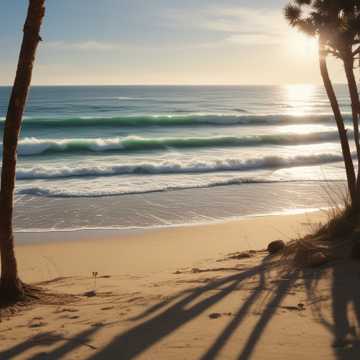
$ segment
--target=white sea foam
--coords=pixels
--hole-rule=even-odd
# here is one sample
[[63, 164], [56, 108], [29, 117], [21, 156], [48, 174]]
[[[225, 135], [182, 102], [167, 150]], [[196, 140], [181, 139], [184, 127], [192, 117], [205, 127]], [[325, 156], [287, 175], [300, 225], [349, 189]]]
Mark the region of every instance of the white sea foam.
[[244, 171], [264, 169], [281, 168], [321, 164], [342, 161], [342, 155], [335, 153], [325, 153], [321, 154], [292, 156], [288, 157], [276, 156], [268, 156], [244, 159], [244, 160], [234, 158], [214, 160], [189, 160], [147, 161], [117, 165], [109, 164], [94, 165], [84, 166], [80, 165], [56, 166], [40, 165], [29, 168], [19, 168], [17, 171], [17, 180], [44, 179], [55, 179], [76, 177], [99, 176], [109, 176], [139, 174], [181, 174], [219, 172], [228, 171]]
[[[80, 138], [52, 139], [29, 137], [20, 141], [18, 149], [18, 154], [22, 156], [31, 156], [44, 154], [94, 152], [119, 151], [140, 151], [163, 150], [170, 148], [192, 148], [235, 147], [245, 147], [268, 145], [291, 145], [330, 142], [337, 140], [338, 135], [336, 131], [324, 131], [305, 134], [298, 134], [294, 133], [286, 134], [239, 136], [221, 136], [199, 137], [166, 137], [152, 138], [137, 136], [131, 136], [108, 138]], [[2, 147], [0, 144], [0, 151]]]

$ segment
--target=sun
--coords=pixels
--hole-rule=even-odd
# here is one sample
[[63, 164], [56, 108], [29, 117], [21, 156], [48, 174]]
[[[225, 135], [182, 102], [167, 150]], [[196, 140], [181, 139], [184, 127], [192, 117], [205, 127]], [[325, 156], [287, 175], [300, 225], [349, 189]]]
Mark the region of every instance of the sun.
[[308, 36], [308, 35], [299, 32], [295, 30], [289, 32], [289, 34], [286, 45], [288, 50], [293, 56], [298, 57], [305, 59], [310, 58], [315, 55], [317, 55], [318, 49], [318, 43], [317, 38]]

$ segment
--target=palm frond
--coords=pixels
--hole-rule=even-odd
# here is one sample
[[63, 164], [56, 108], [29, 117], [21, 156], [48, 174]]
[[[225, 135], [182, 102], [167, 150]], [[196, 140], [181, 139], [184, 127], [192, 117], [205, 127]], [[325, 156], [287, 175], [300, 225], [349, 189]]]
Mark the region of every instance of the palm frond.
[[291, 26], [296, 26], [297, 22], [301, 20], [302, 11], [300, 7], [296, 5], [292, 4], [288, 4], [284, 9], [284, 16]]

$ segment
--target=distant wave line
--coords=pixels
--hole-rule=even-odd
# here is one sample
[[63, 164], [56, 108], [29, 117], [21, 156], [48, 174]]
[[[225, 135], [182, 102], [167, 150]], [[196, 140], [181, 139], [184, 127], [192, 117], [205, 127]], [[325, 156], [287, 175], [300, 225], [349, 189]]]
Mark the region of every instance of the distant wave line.
[[[327, 131], [304, 134], [298, 134], [294, 133], [267, 135], [252, 135], [239, 137], [233, 136], [189, 137], [172, 137], [148, 138], [137, 136], [132, 136], [108, 138], [85, 138], [63, 139], [46, 139], [31, 137], [22, 139], [19, 143], [18, 152], [19, 156], [37, 156], [45, 154], [62, 154], [66, 153], [71, 154], [91, 152], [90, 153], [147, 151], [159, 150], [195, 148], [236, 147], [246, 147], [270, 145], [294, 145], [333, 142], [337, 140], [338, 136], [336, 131]], [[2, 152], [2, 144], [0, 144], [0, 152]]]
[[[65, 117], [52, 118], [42, 117], [38, 118], [32, 117], [26, 117], [23, 122], [24, 129], [39, 128], [62, 128], [85, 127], [138, 127], [161, 126], [165, 127], [186, 126], [235, 126], [248, 125], [252, 126], [267, 125], [280, 125], [322, 123], [329, 123], [333, 122], [333, 116], [330, 114], [316, 114], [301, 116], [279, 114], [267, 115], [245, 114], [247, 115], [229, 114], [171, 114], [169, 115], [137, 115], [107, 117], [86, 116], [63, 118]], [[345, 116], [346, 121], [351, 121], [350, 115]], [[4, 119], [0, 119], [0, 125], [4, 123]]]

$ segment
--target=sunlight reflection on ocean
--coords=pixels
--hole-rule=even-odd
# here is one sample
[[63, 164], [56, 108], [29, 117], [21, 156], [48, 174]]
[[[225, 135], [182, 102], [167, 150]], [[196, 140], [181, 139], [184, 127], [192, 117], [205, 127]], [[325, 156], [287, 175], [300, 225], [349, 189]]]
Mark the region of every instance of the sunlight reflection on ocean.
[[[156, 214], [156, 200], [140, 205], [152, 220], [137, 221], [134, 212], [136, 199], [176, 198], [177, 202], [167, 209], [166, 224], [177, 223], [177, 206], [182, 209], [181, 222], [193, 222], [204, 216], [213, 219], [309, 207], [308, 203], [292, 193], [300, 191], [299, 182], [306, 183], [306, 194], [315, 199], [314, 207], [327, 206], [326, 201], [319, 196], [319, 182], [339, 184], [345, 179], [336, 129], [323, 88], [313, 85], [291, 85], [287, 86], [169, 86], [34, 87], [31, 91], [19, 147], [19, 160], [17, 174], [17, 210], [16, 225], [17, 229], [101, 226], [106, 212], [104, 204], [118, 204], [114, 211], [122, 214], [121, 220], [107, 215], [111, 222], [105, 226], [130, 226], [123, 218], [131, 218], [134, 224], [150, 226], [158, 223], [163, 216]], [[39, 216], [60, 203], [72, 208], [76, 204], [90, 204], [94, 212], [79, 211], [74, 218], [76, 223], [69, 222], [66, 214], [61, 214], [56, 225], [47, 216]], [[350, 110], [345, 86], [337, 86], [338, 97], [348, 122]], [[10, 88], [0, 87], [0, 123], [3, 123]], [[277, 206], [270, 195], [276, 186], [283, 188], [287, 189]], [[214, 204], [205, 203], [199, 208], [196, 203], [202, 202], [199, 194], [208, 197], [212, 194], [221, 194]], [[190, 207], [182, 208], [183, 201], [175, 196], [192, 192]], [[243, 192], [245, 188], [253, 195], [262, 189], [264, 197], [246, 197]], [[238, 206], [230, 205], [231, 193], [235, 195]], [[30, 205], [34, 211], [26, 219], [24, 214]], [[126, 210], [120, 207], [124, 198], [128, 199]], [[34, 220], [38, 215], [42, 223]]]

